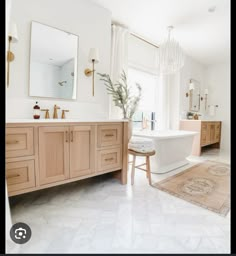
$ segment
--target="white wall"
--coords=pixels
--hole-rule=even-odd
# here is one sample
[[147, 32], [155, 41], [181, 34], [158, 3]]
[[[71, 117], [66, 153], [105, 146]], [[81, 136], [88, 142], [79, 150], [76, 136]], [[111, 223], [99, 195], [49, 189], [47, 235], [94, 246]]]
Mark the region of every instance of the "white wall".
[[[205, 78], [206, 67], [188, 56], [186, 56], [185, 61], [184, 67], [181, 69], [180, 76], [180, 89], [179, 93], [180, 103], [179, 108], [180, 112], [179, 115], [181, 116], [182, 112], [185, 111], [183, 112], [189, 111], [189, 97], [186, 97], [186, 92], [189, 92], [189, 83], [190, 79], [194, 79], [200, 82], [201, 93], [200, 93], [202, 96], [206, 87]], [[200, 101], [200, 114], [203, 115], [205, 114], [204, 107], [204, 101]]]
[[214, 120], [218, 120], [222, 121], [221, 142], [221, 149], [229, 153], [230, 151], [230, 94], [230, 63], [222, 63], [220, 64], [212, 65], [207, 68], [206, 73], [206, 83], [209, 89], [208, 101], [208, 105], [219, 105], [215, 112], [215, 116], [209, 118]]
[[[111, 29], [111, 13], [107, 10], [91, 3], [90, 1], [78, 0], [12, 0], [12, 9], [11, 18], [16, 22], [18, 29], [18, 35], [19, 39], [18, 43], [12, 44], [12, 50], [15, 55], [15, 60], [11, 63], [10, 80], [10, 84], [7, 93], [7, 118], [32, 118], [33, 107], [37, 99], [41, 108], [49, 108], [52, 114], [53, 104], [58, 104], [61, 108], [65, 108], [70, 110], [66, 117], [99, 117], [104, 118], [108, 117], [108, 97], [103, 82], [100, 81], [98, 76], [95, 76], [95, 96], [92, 98], [92, 78], [84, 76], [84, 69], [92, 66], [88, 61], [89, 49], [95, 47], [99, 48], [100, 54], [100, 62], [95, 66], [96, 72], [109, 73], [110, 69], [110, 51]], [[79, 36], [79, 47], [77, 100], [71, 101], [33, 97], [29, 97], [29, 64], [31, 20], [36, 21], [70, 32]]]
[[[186, 55], [185, 58], [185, 63], [183, 68], [179, 72], [174, 75], [170, 75], [168, 80], [169, 86], [169, 109], [170, 113], [169, 118], [169, 125], [170, 129], [179, 129], [179, 120], [182, 119], [182, 112], [186, 113], [189, 109], [189, 98], [186, 97], [186, 94], [189, 90], [189, 82], [191, 78], [196, 80], [200, 82], [201, 91], [201, 95], [203, 94], [205, 86], [205, 73], [206, 67], [196, 61], [190, 57]], [[200, 103], [200, 109], [199, 113], [204, 117], [204, 103], [202, 100]]]

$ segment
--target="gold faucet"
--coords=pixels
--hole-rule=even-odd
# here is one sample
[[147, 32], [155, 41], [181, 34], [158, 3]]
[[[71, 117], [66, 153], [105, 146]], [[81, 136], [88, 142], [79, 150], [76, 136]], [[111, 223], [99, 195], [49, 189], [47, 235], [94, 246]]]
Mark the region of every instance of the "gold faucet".
[[49, 113], [49, 109], [41, 109], [41, 111], [45, 111], [45, 119], [49, 119], [50, 118]]
[[53, 119], [57, 119], [58, 118], [57, 109], [60, 109], [60, 107], [55, 104], [54, 106]]
[[69, 110], [62, 110], [62, 113], [61, 118], [64, 119], [65, 119], [65, 112], [69, 112]]

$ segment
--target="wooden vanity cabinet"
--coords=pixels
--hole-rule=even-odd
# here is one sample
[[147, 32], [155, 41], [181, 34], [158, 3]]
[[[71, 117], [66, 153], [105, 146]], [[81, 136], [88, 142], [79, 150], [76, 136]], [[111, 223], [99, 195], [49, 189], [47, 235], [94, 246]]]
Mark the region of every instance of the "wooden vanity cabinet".
[[53, 127], [39, 127], [39, 171], [40, 183], [41, 185], [51, 183], [58, 181], [64, 180], [69, 178], [69, 127], [57, 127], [51, 126]]
[[6, 150], [5, 148], [6, 154], [6, 174], [5, 174], [8, 190], [8, 194], [10, 195], [26, 189], [32, 189], [36, 186], [35, 167], [35, 163], [37, 160], [35, 156], [35, 132], [34, 127], [28, 126], [23, 127], [10, 127], [6, 129]]
[[38, 123], [33, 123], [28, 126], [24, 123], [8, 124], [6, 130], [6, 177], [8, 188], [8, 195], [11, 196], [46, 188], [98, 175], [105, 173], [117, 171], [114, 175], [118, 177], [123, 185], [127, 183], [128, 155], [127, 151], [128, 145], [128, 122], [106, 123], [98, 123], [94, 122], [82, 123]]
[[202, 148], [206, 146], [212, 146], [210, 147], [220, 148], [221, 130], [221, 121], [212, 121], [192, 120], [181, 120], [180, 123], [180, 130], [197, 131], [198, 133], [194, 138], [192, 150], [192, 155], [200, 156], [201, 154]]
[[94, 163], [95, 155], [95, 126], [71, 126], [70, 129], [70, 178], [72, 178], [91, 174], [95, 172], [95, 167]]
[[46, 184], [67, 179], [90, 174], [94, 171], [93, 158], [94, 160], [94, 127], [90, 126], [84, 126], [80, 126], [52, 127], [39, 127], [39, 158], [40, 184]]

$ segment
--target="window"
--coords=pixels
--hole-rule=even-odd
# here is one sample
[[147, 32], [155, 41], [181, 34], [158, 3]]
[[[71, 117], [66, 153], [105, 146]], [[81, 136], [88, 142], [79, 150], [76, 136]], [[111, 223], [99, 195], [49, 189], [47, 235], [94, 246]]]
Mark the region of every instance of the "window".
[[133, 119], [133, 129], [143, 129], [143, 128], [152, 130], [156, 129], [156, 112], [158, 107], [157, 104], [157, 96], [159, 80], [159, 77], [150, 73], [146, 72], [142, 70], [136, 69], [132, 67], [129, 67], [128, 72], [128, 79], [131, 84], [135, 84], [136, 83], [140, 84], [140, 85], [142, 89], [142, 94], [138, 109], [133, 116], [132, 121]]

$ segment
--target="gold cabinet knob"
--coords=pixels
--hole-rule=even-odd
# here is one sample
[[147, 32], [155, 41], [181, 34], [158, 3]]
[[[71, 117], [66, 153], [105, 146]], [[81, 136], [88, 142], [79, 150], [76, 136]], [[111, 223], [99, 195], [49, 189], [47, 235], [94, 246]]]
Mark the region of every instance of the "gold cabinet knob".
[[62, 110], [62, 114], [61, 118], [64, 119], [65, 119], [65, 112], [69, 112], [69, 110]]
[[41, 109], [41, 111], [45, 111], [45, 119], [49, 119], [50, 118], [49, 113], [49, 109]]

